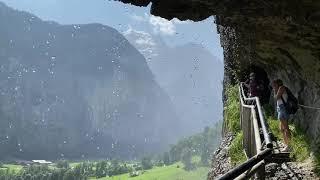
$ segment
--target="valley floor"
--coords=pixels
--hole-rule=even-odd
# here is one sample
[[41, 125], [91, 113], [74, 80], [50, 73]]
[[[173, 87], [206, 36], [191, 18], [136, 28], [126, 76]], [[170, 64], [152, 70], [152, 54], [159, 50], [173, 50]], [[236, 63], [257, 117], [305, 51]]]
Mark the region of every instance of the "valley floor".
[[199, 167], [196, 169], [191, 171], [187, 171], [183, 169], [183, 167], [182, 163], [176, 163], [174, 164], [169, 166], [159, 167], [155, 167], [152, 169], [145, 171], [143, 174], [136, 177], [129, 177], [129, 174], [125, 174], [111, 177], [101, 178], [98, 180], [151, 180], [206, 180], [209, 169], [208, 167]]
[[[100, 180], [206, 180], [208, 175], [209, 167], [195, 167], [195, 169], [188, 171], [184, 170], [184, 165], [180, 162], [178, 162], [171, 165], [159, 167], [155, 166], [151, 169], [143, 171], [137, 171], [139, 172], [139, 176], [134, 177], [130, 177], [129, 173], [124, 174], [110, 177], [99, 178], [97, 179]], [[23, 168], [23, 166], [19, 165], [8, 164], [4, 164], [0, 169], [4, 170], [8, 169], [11, 173], [16, 173], [20, 172]], [[70, 163], [70, 168], [75, 168], [80, 163]], [[53, 164], [48, 167], [51, 169], [53, 169], [57, 168], [55, 164]], [[97, 178], [93, 177], [89, 177], [90, 180], [96, 180]]]

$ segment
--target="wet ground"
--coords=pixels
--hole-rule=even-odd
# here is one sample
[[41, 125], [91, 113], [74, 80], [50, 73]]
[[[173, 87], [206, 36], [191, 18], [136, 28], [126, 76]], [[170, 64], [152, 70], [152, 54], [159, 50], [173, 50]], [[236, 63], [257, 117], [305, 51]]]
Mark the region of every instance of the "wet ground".
[[[296, 180], [320, 180], [316, 175], [313, 170], [314, 164], [310, 158], [303, 162], [294, 162], [278, 163], [280, 164], [274, 163], [270, 163], [266, 165], [266, 170], [265, 175], [267, 180], [285, 180], [289, 179]], [[229, 171], [232, 167], [230, 159], [228, 155], [228, 149], [233, 139], [233, 135], [229, 134], [225, 136], [218, 149], [214, 152], [212, 160], [211, 170], [208, 174], [208, 180], [212, 180], [215, 179]], [[281, 151], [284, 146], [282, 142], [277, 142], [274, 146], [276, 151]]]

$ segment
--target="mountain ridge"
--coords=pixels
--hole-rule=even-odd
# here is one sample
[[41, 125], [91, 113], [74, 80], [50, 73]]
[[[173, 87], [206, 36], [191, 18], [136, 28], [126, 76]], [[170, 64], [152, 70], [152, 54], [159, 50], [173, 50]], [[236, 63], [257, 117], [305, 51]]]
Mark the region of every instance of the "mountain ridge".
[[113, 28], [99, 24], [79, 25], [62, 25], [48, 21], [44, 21], [29, 13], [13, 10], [0, 2], [0, 23], [7, 25], [0, 29], [0, 35], [2, 39], [0, 43], [0, 55], [1, 69], [0, 88], [1, 94], [0, 98], [1, 124], [1, 158], [12, 157], [25, 159], [38, 158], [52, 159], [57, 158], [81, 158], [116, 157], [131, 158], [148, 153], [159, 151], [167, 147], [169, 143], [175, 141], [174, 137], [179, 136], [179, 120], [172, 109], [170, 99], [154, 80], [153, 76], [143, 56], [118, 32]]
[[200, 44], [190, 43], [172, 47], [168, 46], [159, 36], [136, 30], [131, 28], [123, 33], [128, 40], [132, 44], [143, 54], [148, 61], [148, 64], [158, 83], [167, 93], [173, 103], [180, 118], [184, 120], [183, 129], [185, 129], [185, 135], [190, 135], [193, 133], [201, 131], [205, 126], [209, 126], [222, 118], [221, 94], [222, 88], [223, 64], [214, 56]]

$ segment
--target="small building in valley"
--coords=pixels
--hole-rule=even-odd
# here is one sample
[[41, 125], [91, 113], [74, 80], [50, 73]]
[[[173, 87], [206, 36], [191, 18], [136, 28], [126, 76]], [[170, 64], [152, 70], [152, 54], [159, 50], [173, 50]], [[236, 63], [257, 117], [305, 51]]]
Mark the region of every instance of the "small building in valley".
[[32, 160], [33, 164], [47, 164], [48, 165], [53, 163], [51, 161], [41, 160]]

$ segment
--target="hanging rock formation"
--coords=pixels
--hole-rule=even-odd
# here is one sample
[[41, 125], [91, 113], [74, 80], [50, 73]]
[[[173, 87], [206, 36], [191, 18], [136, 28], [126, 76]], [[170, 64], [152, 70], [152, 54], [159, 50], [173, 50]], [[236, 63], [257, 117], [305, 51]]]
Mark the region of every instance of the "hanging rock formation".
[[[145, 0], [141, 1], [135, 0], [120, 0], [126, 3], [130, 3], [140, 6], [146, 6], [151, 2], [151, 14], [159, 16], [168, 19], [177, 18], [181, 20], [189, 19], [196, 21], [202, 20], [214, 14], [216, 21], [218, 31], [221, 36], [221, 44], [224, 50], [225, 72], [225, 83], [234, 83], [243, 79], [248, 72], [244, 71], [251, 65], [257, 66], [264, 69], [268, 75], [270, 79], [279, 78], [283, 79], [285, 84], [289, 87], [298, 98], [301, 104], [303, 104], [315, 107], [320, 107], [320, 1], [303, 1], [293, 0], [280, 1], [272, 0], [268, 1], [260, 0], [241, 0], [237, 1], [223, 0], [174, 0], [161, 0], [155, 1]], [[312, 140], [319, 142], [320, 126], [320, 111], [315, 109], [301, 108], [297, 115], [296, 121], [302, 127]]]

